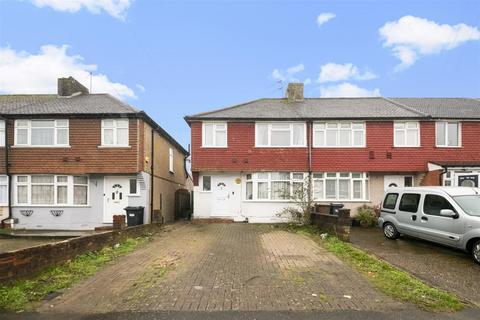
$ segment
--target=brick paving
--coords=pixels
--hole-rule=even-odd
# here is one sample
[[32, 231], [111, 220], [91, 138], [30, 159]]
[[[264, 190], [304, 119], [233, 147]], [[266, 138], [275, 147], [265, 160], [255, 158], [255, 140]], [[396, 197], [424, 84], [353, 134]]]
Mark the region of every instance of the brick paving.
[[387, 297], [375, 289], [358, 273], [306, 237], [281, 230], [268, 225], [236, 224], [182, 224], [169, 227], [146, 246], [108, 266], [94, 276], [73, 287], [62, 295], [40, 306], [39, 311], [73, 312], [80, 313], [120, 311], [174, 310], [191, 311], [248, 310], [382, 310], [403, 309], [408, 307]]

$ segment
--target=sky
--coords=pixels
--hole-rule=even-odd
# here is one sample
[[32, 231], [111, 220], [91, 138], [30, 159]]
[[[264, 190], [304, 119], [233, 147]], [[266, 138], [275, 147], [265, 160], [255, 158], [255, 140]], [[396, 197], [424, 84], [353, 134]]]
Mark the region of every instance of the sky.
[[402, 97], [480, 97], [480, 1], [410, 1], [382, 1], [234, 0], [23, 0], [0, 0], [0, 93], [56, 93], [56, 78], [72, 75], [89, 88], [91, 76], [93, 93], [107, 92], [146, 112], [183, 145], [188, 148], [190, 133], [183, 116], [229, 106], [264, 97], [283, 97], [288, 82], [304, 82], [306, 97], [371, 96]]

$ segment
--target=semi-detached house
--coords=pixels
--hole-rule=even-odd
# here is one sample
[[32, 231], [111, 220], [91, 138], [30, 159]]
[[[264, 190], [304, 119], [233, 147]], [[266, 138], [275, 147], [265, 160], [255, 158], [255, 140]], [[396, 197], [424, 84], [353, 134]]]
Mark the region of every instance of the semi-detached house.
[[16, 229], [42, 229], [87, 230], [111, 226], [113, 215], [124, 215], [126, 206], [144, 206], [144, 222], [159, 221], [169, 222], [174, 219], [176, 192], [190, 189], [190, 178], [184, 165], [188, 152], [144, 112], [133, 107], [107, 94], [90, 94], [87, 89], [71, 77], [58, 79], [58, 94], [0, 95], [0, 178], [0, 220]]
[[384, 189], [390, 186], [442, 185], [449, 186], [478, 186], [480, 170], [480, 101], [476, 99], [456, 98], [303, 98], [303, 84], [289, 84], [285, 98], [261, 99], [227, 108], [184, 117], [191, 128], [191, 154], [194, 185], [194, 218], [221, 218], [254, 222], [272, 222], [280, 220], [277, 214], [292, 202], [290, 197], [296, 184], [311, 178], [313, 189], [313, 199], [319, 203], [341, 202], [348, 208], [354, 209], [364, 204], [375, 205], [381, 203]]

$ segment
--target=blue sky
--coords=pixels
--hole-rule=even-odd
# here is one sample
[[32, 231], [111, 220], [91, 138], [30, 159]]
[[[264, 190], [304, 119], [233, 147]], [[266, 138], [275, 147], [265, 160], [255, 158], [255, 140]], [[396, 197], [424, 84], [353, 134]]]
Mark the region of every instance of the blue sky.
[[480, 97], [480, 1], [275, 1], [271, 0], [245, 1], [221, 1], [71, 0], [70, 7], [60, 0], [0, 0], [0, 93], [55, 93], [56, 78], [72, 74], [88, 87], [88, 71], [93, 73], [93, 92], [109, 92], [147, 112], [186, 147], [189, 142], [189, 130], [182, 116], [231, 105], [262, 97], [281, 97], [287, 81], [306, 81], [305, 92], [308, 97], [363, 95], [380, 95], [390, 97]]

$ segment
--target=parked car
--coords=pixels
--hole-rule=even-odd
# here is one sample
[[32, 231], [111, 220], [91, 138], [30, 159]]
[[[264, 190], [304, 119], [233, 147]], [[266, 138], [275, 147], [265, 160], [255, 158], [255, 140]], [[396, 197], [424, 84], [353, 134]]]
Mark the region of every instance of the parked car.
[[406, 187], [404, 188], [390, 188], [386, 190], [378, 223], [383, 230], [384, 235], [389, 239], [396, 239], [402, 234], [423, 239], [470, 252], [475, 262], [480, 263], [480, 188], [460, 187]]

